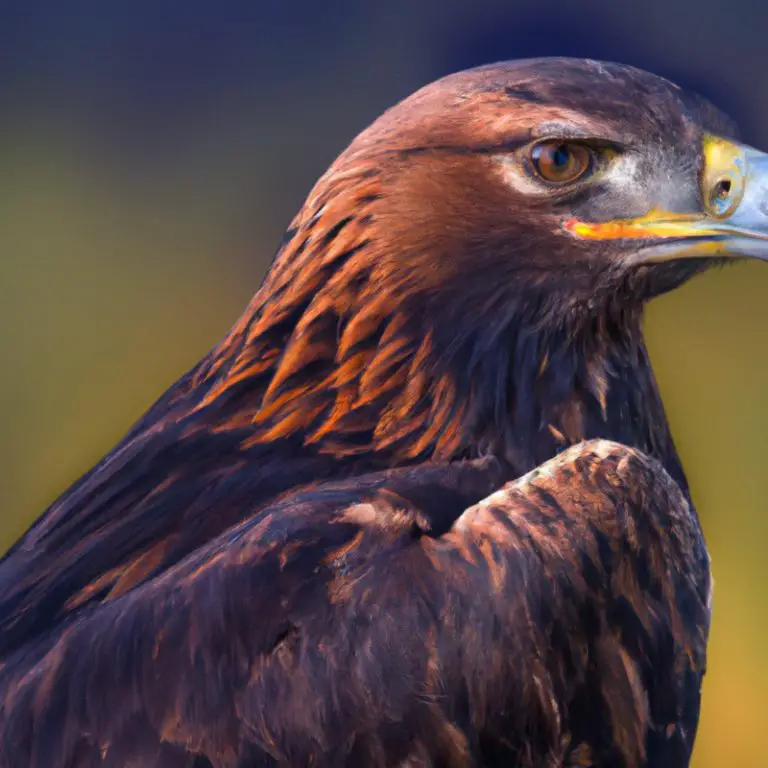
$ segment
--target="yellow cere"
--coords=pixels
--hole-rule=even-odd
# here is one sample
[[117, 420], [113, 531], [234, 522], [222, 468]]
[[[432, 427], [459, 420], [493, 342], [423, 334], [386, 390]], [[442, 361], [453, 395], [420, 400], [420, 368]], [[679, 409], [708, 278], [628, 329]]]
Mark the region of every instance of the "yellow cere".
[[709, 213], [717, 218], [728, 216], [737, 206], [740, 201], [744, 191], [746, 171], [746, 156], [742, 147], [727, 140], [710, 134], [704, 134], [703, 141], [704, 168], [701, 177], [702, 198]]

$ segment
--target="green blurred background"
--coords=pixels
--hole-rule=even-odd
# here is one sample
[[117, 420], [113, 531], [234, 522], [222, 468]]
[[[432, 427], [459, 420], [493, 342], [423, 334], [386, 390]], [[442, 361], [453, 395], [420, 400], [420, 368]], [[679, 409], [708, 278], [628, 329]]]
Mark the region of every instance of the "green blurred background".
[[[739, 121], [746, 141], [768, 150], [767, 5], [757, 0], [669, 0], [648, 3], [460, 0], [364, 2], [200, 2], [11, 2], [0, 0], [0, 548], [7, 547], [57, 494], [111, 447], [148, 405], [226, 331], [257, 287], [284, 228], [317, 176], [352, 137], [384, 108], [441, 74], [489, 61], [543, 54], [583, 55], [631, 63], [658, 72], [710, 97]], [[768, 265], [747, 264], [707, 275], [651, 305], [647, 324], [652, 357], [710, 545], [715, 573], [715, 620], [695, 768], [768, 766], [763, 744], [768, 686], [768, 657], [762, 643], [768, 626], [765, 495], [768, 413], [763, 397], [768, 387]]]

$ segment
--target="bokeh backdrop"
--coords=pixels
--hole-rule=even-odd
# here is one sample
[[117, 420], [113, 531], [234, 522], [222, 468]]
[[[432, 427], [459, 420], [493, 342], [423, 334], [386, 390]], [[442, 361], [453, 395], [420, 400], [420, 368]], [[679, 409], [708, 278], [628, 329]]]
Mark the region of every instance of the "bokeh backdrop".
[[[186, 0], [0, 2], [0, 550], [4, 549], [64, 488], [112, 446], [147, 406], [225, 332], [260, 283], [282, 231], [315, 179], [351, 138], [383, 109], [439, 75], [489, 61], [547, 54], [583, 55], [639, 65], [700, 91], [736, 117], [748, 142], [768, 150], [768, 5], [758, 0], [611, 0], [606, 2], [537, 0], [368, 0], [209, 2]], [[746, 264], [707, 275], [651, 305], [647, 322], [652, 357], [711, 549], [715, 576], [715, 620], [695, 768], [757, 768], [768, 764], [764, 745], [768, 696], [768, 605], [764, 592], [768, 575], [766, 493], [768, 446], [768, 265]]]

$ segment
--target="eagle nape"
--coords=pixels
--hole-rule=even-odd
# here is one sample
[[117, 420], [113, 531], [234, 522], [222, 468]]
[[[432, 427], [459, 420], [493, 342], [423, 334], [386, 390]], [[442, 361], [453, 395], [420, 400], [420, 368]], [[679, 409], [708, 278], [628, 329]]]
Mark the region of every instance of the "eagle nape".
[[725, 259], [768, 258], [767, 156], [740, 143], [734, 123], [706, 100], [632, 66], [556, 57], [496, 64], [450, 75], [414, 93], [366, 128], [321, 176], [290, 225], [261, 288], [223, 340], [151, 406], [112, 452], [56, 499], [0, 562], [0, 768], [327, 766], [578, 766], [679, 768], [690, 763], [698, 722], [712, 606], [709, 555], [642, 336], [644, 304]]

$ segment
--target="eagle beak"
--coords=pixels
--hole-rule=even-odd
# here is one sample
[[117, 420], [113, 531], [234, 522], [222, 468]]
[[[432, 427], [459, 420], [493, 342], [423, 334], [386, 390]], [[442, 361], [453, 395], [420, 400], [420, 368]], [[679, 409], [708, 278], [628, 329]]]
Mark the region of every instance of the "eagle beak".
[[705, 136], [703, 145], [704, 165], [700, 180], [704, 212], [690, 213], [674, 213], [656, 210], [637, 218], [604, 222], [568, 221], [565, 227], [575, 238], [594, 240], [645, 240], [629, 259], [632, 264], [655, 263], [687, 258], [743, 257], [768, 260], [768, 155], [745, 145], [736, 144], [715, 136]]

